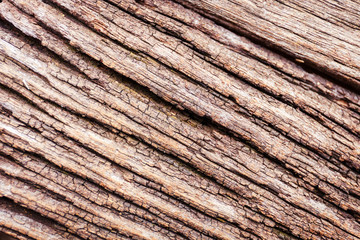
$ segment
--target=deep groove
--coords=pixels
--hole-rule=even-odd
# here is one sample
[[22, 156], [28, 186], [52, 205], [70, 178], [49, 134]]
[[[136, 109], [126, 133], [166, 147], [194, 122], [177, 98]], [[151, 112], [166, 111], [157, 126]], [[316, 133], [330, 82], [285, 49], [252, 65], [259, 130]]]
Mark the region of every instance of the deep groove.
[[[26, 213], [27, 216], [32, 218], [35, 220], [39, 221], [48, 226], [55, 225], [63, 226], [63, 225], [52, 219], [39, 214], [38, 212], [34, 211], [33, 210], [20, 205], [12, 200], [12, 199], [5, 197], [0, 197], [0, 203], [4, 203], [8, 205], [12, 211], [22, 213]], [[85, 240], [85, 239], [78, 235], [75, 235], [75, 236], [81, 240]], [[70, 233], [73, 235], [75, 234], [74, 233]], [[29, 236], [25, 236], [28, 238], [29, 238]]]
[[[93, 182], [91, 178], [84, 178], [72, 172], [68, 171], [65, 173], [72, 176], [75, 180], [75, 178], [79, 178], [92, 183], [93, 185], [97, 187], [101, 190], [114, 195], [124, 200], [125, 201], [130, 202], [121, 196], [114, 192], [111, 192], [107, 190], [99, 185], [97, 183]], [[61, 172], [61, 169], [57, 166], [51, 162], [49, 161], [44, 157], [38, 154], [31, 152], [25, 152], [19, 149], [15, 149], [18, 151], [22, 152], [27, 155], [31, 156], [42, 161], [46, 162], [47, 165], [49, 165], [56, 170], [59, 169]], [[49, 192], [53, 197], [53, 195], [58, 196], [58, 199], [68, 202], [69, 204], [72, 203], [68, 200], [66, 200], [66, 197], [58, 194], [48, 189], [41, 187], [44, 191]], [[33, 171], [29, 169], [24, 166], [20, 162], [5, 154], [0, 151], [0, 156], [3, 156], [11, 159], [11, 161], [21, 166], [29, 171]], [[18, 179], [28, 184], [37, 188], [38, 185], [34, 183], [20, 178], [14, 177], [12, 178]], [[77, 142], [78, 145], [81, 145], [91, 152], [95, 153], [100, 156], [102, 155], [100, 155], [91, 149], [88, 148]], [[146, 211], [148, 211], [140, 206], [133, 202], [131, 202], [131, 204]], [[86, 199], [92, 203], [98, 205], [96, 202], [90, 199]], [[83, 197], [82, 195], [74, 191], [72, 191], [73, 193]], [[106, 206], [101, 206], [110, 210], [112, 209]], [[55, 182], [48, 178], [46, 178], [54, 183], [55, 184], [59, 184]], [[79, 208], [83, 211], [87, 211], [85, 209]], [[130, 215], [137, 216], [130, 213], [126, 213]], [[181, 231], [176, 233], [182, 235]], [[106, 159], [106, 156], [102, 158]], [[154, 224], [158, 225], [158, 223], [154, 223]], [[71, 139], [69, 139], [73, 141], [75, 140]], [[112, 161], [114, 164], [117, 164]], [[2, 170], [0, 170], [1, 174]], [[147, 221], [146, 219], [143, 220]], [[182, 237], [186, 238], [185, 236]]]
[[[157, 62], [166, 66], [167, 68], [176, 73], [184, 79], [202, 87], [205, 89], [208, 89], [208, 86], [205, 84], [197, 81], [188, 76], [176, 69], [166, 64], [162, 63], [158, 60], [153, 58], [148, 54], [144, 53], [141, 54], [143, 54]], [[285, 99], [285, 101], [280, 97], [273, 94], [269, 93], [265, 90], [258, 87], [249, 82], [244, 79], [240, 79], [245, 82], [259, 91], [266, 94], [271, 96], [280, 101], [286, 103], [291, 106], [293, 104], [289, 104]], [[132, 52], [136, 51], [125, 46], [121, 43], [115, 39], [112, 38], [98, 31], [94, 31], [98, 34], [112, 41], [113, 41], [119, 45]], [[225, 69], [220, 66], [217, 66], [210, 62], [208, 62], [212, 65], [217, 67], [227, 73], [238, 79], [239, 79], [239, 77], [233, 73]], [[52, 3], [49, 5], [55, 5], [63, 11], [67, 13], [69, 15], [71, 15], [71, 13], [56, 4]], [[80, 20], [77, 17], [76, 19], [86, 27], [88, 27], [87, 26], [84, 21]], [[222, 94], [211, 88], [209, 88], [215, 92], [216, 92], [216, 97], [219, 93], [222, 97], [223, 96]], [[349, 166], [345, 163], [346, 166], [355, 171], [358, 171], [352, 167], [354, 166]], [[314, 151], [311, 147], [307, 146], [305, 148], [311, 151]], [[274, 130], [281, 132], [283, 135], [283, 131], [279, 130], [280, 129], [276, 129]], [[304, 146], [303, 144], [293, 139], [293, 141], [297, 142], [301, 145]], [[314, 119], [315, 119], [312, 115], [308, 114], [306, 114]], [[91, 28], [92, 32], [93, 31], [95, 30]], [[230, 99], [225, 96], [224, 97], [228, 99]], [[289, 137], [286, 134], [285, 137]], [[133, 16], [132, 14], [128, 13], [129, 14]], [[48, 2], [49, 0], [45, 1]], [[271, 126], [271, 123], [267, 123], [270, 124]]]
[[[220, 126], [217, 126], [218, 129], [222, 129], [222, 131], [224, 131], [229, 135], [238, 139], [239, 139], [258, 151], [263, 155], [274, 162], [280, 165], [285, 169], [291, 172], [292, 172], [293, 176], [298, 177], [300, 176], [292, 170], [285, 167], [284, 163], [283, 163], [267, 154], [256, 146], [254, 145], [250, 142], [245, 139], [244, 139], [236, 133], [228, 129], [224, 128], [219, 125]], [[278, 195], [276, 192], [271, 189], [266, 187], [267, 186], [260, 185], [256, 183], [252, 180], [244, 176], [237, 174], [238, 176], [242, 177], [259, 186], [271, 192], [276, 196]], [[316, 217], [317, 216], [307, 210], [293, 204], [281, 198], [281, 200], [287, 203], [296, 208], [301, 209]], [[80, 143], [77, 140], [71, 139], [81, 145], [84, 148], [98, 155], [100, 153], [98, 153], [92, 149], [91, 149]], [[207, 118], [203, 117], [202, 123], [210, 122], [212, 126], [212, 124], [218, 125], [211, 120], [213, 119], [204, 120]], [[98, 122], [98, 120], [92, 118], [86, 117], [86, 118], [90, 120], [90, 123], [92, 121], [102, 125], [106, 127], [103, 123]], [[58, 104], [49, 100], [45, 99], [43, 99], [50, 103], [57, 106], [58, 108], [62, 108]], [[67, 111], [71, 112], [79, 117], [84, 118], [84, 117], [75, 112], [70, 109], [67, 109]], [[145, 142], [135, 136], [131, 136], [134, 137], [145, 144]], [[107, 158], [105, 156], [99, 155], [103, 158]], [[106, 126], [109, 128], [113, 128], [110, 126]], [[112, 161], [114, 164], [118, 164]], [[133, 174], [137, 174], [133, 172]], [[124, 167], [119, 166], [122, 168]]]
[[[112, 0], [89, 1], [65, 0], [0, 0], [0, 166], [0, 178], [6, 185], [0, 188], [0, 206], [11, 223], [17, 215], [29, 217], [26, 224], [49, 220], [44, 226], [44, 234], [87, 238], [160, 239], [261, 239], [360, 238], [360, 206], [359, 175], [360, 171], [359, 132], [360, 110], [356, 72], [360, 65], [352, 60], [336, 60], [349, 50], [340, 49], [338, 53], [313, 47], [317, 36], [303, 35], [291, 28], [301, 16], [320, 15], [313, 21], [324, 22], [323, 14], [316, 9], [292, 17], [287, 25], [254, 11], [263, 3], [253, 2], [243, 8], [236, 0], [219, 0], [221, 4], [207, 5], [211, 1], [177, 0], [138, 0], [119, 2]], [[341, 46], [340, 26], [336, 25], [335, 35], [320, 26], [318, 36], [336, 40], [334, 47]], [[258, 31], [254, 18], [284, 35], [274, 38]], [[26, 238], [23, 227], [17, 223], [13, 228], [0, 223], [0, 230]], [[286, 40], [287, 35], [300, 40], [298, 47], [304, 50], [304, 59], [293, 59], [300, 53]], [[308, 3], [296, 4], [289, 2], [290, 12], [308, 8]], [[223, 6], [227, 1], [246, 15], [240, 16]], [[346, 3], [338, 16], [346, 23], [346, 8], [356, 3]], [[267, 11], [277, 17], [277, 6], [288, 8], [282, 4], [277, 3]], [[360, 43], [352, 38], [343, 43], [351, 48]], [[310, 21], [300, 20], [300, 26], [312, 30]], [[332, 65], [326, 66], [327, 57], [333, 57]], [[351, 36], [345, 25], [340, 25], [345, 29], [344, 36]], [[17, 212], [29, 208], [29, 214]], [[330, 21], [338, 21], [336, 16], [330, 16]], [[4, 208], [6, 202], [14, 211]], [[352, 9], [349, 20], [356, 15]], [[349, 71], [334, 71], [343, 67]], [[273, 42], [284, 37], [284, 42]], [[201, 35], [192, 37], [198, 30]], [[349, 57], [360, 55], [356, 52]]]
[[[236, 33], [236, 34], [244, 36], [256, 44], [262, 46], [271, 51], [276, 53], [281, 56], [293, 62], [296, 56], [287, 51], [285, 51], [267, 40], [260, 37], [255, 36], [246, 30], [234, 25], [233, 23], [229, 23], [224, 19], [220, 16], [215, 16], [208, 13], [201, 9], [201, 10], [193, 6], [192, 5], [192, 9], [200, 15], [201, 15], [205, 18], [209, 18], [215, 22], [219, 25], [231, 31]], [[360, 91], [360, 83], [354, 83], [333, 72], [325, 71], [320, 71], [324, 69], [319, 65], [315, 62], [310, 63], [306, 63], [303, 65], [310, 69], [318, 75], [325, 78], [330, 80], [352, 92], [356, 93]], [[183, 4], [178, 0], [173, 0], [185, 8], [190, 9], [191, 5], [190, 3]], [[343, 81], [339, 81], [338, 79], [339, 78]]]

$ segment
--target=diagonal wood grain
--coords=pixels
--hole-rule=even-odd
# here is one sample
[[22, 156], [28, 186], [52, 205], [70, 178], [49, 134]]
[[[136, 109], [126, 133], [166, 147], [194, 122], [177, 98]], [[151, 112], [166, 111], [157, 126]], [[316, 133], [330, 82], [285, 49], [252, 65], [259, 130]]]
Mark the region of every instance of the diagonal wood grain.
[[360, 115], [358, 45], [357, 3], [352, 1], [341, 4], [330, 0], [318, 2], [314, 1], [239, 1], [145, 0], [141, 1], [91, 0], [2, 0], [0, 7], [0, 231], [19, 239], [360, 239]]

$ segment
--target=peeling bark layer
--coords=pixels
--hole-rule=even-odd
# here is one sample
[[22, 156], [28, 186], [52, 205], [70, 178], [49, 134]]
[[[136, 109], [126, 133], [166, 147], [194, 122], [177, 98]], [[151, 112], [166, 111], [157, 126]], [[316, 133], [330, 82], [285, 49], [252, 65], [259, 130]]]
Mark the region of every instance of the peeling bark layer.
[[240, 1], [144, 0], [140, 1], [92, 0], [2, 0], [0, 7], [0, 231], [19, 239], [360, 239], [360, 100], [358, 92], [360, 84], [359, 48], [360, 30], [357, 22], [360, 8], [356, 2], [350, 1], [341, 5], [330, 0], [319, 1]]

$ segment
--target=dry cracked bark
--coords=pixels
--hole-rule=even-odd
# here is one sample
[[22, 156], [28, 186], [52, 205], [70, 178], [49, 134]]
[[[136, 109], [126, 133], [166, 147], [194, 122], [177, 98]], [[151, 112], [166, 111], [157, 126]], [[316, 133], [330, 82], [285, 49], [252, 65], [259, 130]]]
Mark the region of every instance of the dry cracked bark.
[[0, 6], [0, 231], [19, 239], [351, 239], [360, 239], [360, 155], [359, 40], [360, 34], [358, 21], [360, 7], [354, 0], [341, 4], [334, 1], [258, 1], [124, 0], [2, 0]]

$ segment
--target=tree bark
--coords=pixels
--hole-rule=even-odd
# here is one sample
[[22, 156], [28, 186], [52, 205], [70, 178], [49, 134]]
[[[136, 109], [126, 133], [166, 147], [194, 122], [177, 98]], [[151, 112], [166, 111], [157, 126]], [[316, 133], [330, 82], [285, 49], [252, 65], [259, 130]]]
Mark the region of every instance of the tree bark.
[[360, 239], [360, 60], [359, 4], [354, 1], [342, 3], [332, 0], [318, 1], [168, 0], [2, 0], [0, 5], [0, 232], [19, 239]]

